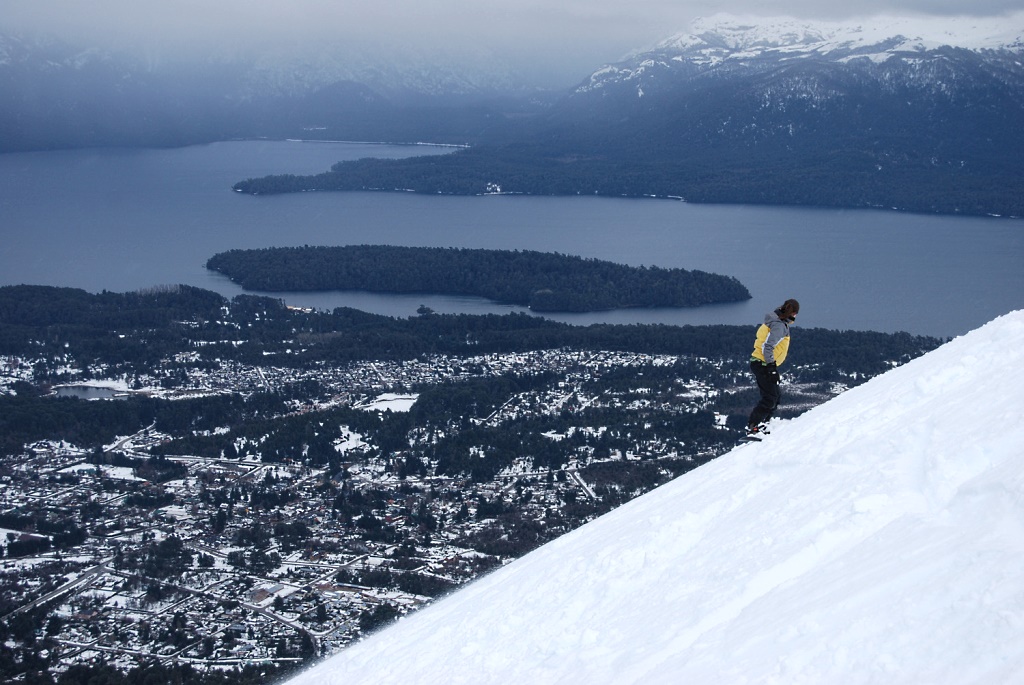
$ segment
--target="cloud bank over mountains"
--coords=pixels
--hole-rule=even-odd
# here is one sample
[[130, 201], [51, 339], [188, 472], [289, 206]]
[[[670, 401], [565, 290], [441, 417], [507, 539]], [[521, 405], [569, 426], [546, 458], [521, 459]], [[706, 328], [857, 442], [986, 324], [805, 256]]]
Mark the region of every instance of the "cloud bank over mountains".
[[[254, 3], [235, 0], [207, 4], [198, 0], [171, 0], [161, 3], [140, 3], [127, 0], [96, 0], [87, 4], [70, 0], [0, 0], [0, 31], [47, 32], [69, 41], [146, 52], [153, 60], [183, 60], [331, 50], [339, 54], [395, 53], [400, 59], [497, 61], [545, 87], [567, 86], [594, 67], [651, 47], [667, 36], [686, 30], [692, 20], [722, 12], [765, 14], [765, 7], [752, 0], [727, 5], [699, 0], [679, 3], [666, 0], [649, 0], [639, 5], [607, 0], [543, 3], [536, 0], [487, 1], [445, 0], [423, 3], [302, 0], [286, 3]], [[964, 6], [960, 3], [935, 4], [924, 0], [873, 0], [858, 4], [853, 14], [848, 3], [826, 3], [792, 0], [772, 6], [771, 13], [815, 20], [847, 19], [881, 14], [921, 16], [996, 16], [1020, 9], [1015, 0], [992, 0]]]

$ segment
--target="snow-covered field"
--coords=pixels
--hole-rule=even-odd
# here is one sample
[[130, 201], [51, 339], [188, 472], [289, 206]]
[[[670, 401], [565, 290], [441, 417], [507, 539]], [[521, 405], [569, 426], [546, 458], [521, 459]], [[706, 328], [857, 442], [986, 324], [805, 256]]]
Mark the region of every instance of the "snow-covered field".
[[766, 442], [744, 445], [526, 556], [295, 677], [295, 684], [368, 683], [844, 683], [1024, 683], [1024, 311], [1016, 311], [775, 428]]
[[369, 403], [357, 405], [356, 408], [371, 411], [384, 411], [388, 410], [394, 412], [408, 412], [418, 398], [418, 394], [402, 395], [390, 393], [384, 393]]

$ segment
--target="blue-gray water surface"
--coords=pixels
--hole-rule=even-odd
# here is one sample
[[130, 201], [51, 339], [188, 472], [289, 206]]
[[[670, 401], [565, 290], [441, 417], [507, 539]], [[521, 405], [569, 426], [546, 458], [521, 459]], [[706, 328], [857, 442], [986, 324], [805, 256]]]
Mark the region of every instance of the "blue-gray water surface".
[[[754, 295], [749, 302], [687, 309], [646, 309], [550, 316], [571, 323], [756, 324], [767, 310], [794, 296], [802, 302], [800, 325], [846, 330], [902, 331], [939, 337], [959, 335], [1024, 304], [1024, 221], [1009, 219], [920, 215], [886, 211], [692, 204], [668, 200], [591, 197], [436, 196], [407, 193], [307, 193], [253, 197], [231, 191], [236, 181], [273, 173], [317, 174], [341, 159], [444, 153], [445, 148], [275, 141], [237, 141], [175, 149], [88, 150], [0, 154], [0, 285], [41, 284], [120, 292], [182, 282], [233, 296], [243, 290], [203, 266], [209, 256], [228, 249], [305, 245], [383, 244], [552, 251], [630, 264], [694, 269], [736, 276]], [[411, 317], [422, 303], [440, 312], [499, 313], [524, 310], [475, 298], [334, 292], [273, 294], [295, 305], [328, 308], [347, 306], [392, 316]]]
[[77, 385], [70, 386], [60, 386], [55, 389], [55, 394], [60, 397], [75, 397], [81, 399], [93, 400], [98, 399], [123, 399], [127, 397], [126, 393], [106, 387], [100, 387]]

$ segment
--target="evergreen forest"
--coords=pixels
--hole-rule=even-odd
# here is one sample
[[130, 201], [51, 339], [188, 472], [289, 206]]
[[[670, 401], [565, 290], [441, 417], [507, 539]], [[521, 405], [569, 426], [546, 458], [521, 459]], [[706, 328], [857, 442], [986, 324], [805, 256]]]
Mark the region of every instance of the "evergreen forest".
[[391, 160], [369, 158], [335, 163], [329, 171], [310, 175], [278, 174], [238, 181], [234, 191], [257, 195], [312, 191], [397, 191], [429, 194], [480, 195], [491, 193], [564, 196], [651, 197], [681, 199], [688, 202], [898, 209], [917, 212], [974, 215], [998, 214], [1024, 216], [1024, 204], [1015, 184], [1020, 174], [994, 165], [978, 165], [970, 174], [958, 169], [932, 167], [923, 159], [878, 170], [871, 155], [854, 151], [842, 154], [828, 149], [786, 150], [751, 148], [717, 150], [645, 150], [644, 156], [615, 146], [582, 150], [563, 149], [553, 143], [546, 146], [481, 146], [448, 154]]
[[524, 306], [539, 312], [582, 312], [634, 307], [687, 307], [749, 299], [749, 291], [734, 278], [696, 270], [632, 267], [600, 260], [533, 251], [358, 245], [338, 247], [300, 247], [233, 250], [215, 255], [207, 261], [207, 268], [223, 274], [249, 291], [283, 291], [358, 290], [392, 293], [430, 293], [484, 297], [502, 303]]

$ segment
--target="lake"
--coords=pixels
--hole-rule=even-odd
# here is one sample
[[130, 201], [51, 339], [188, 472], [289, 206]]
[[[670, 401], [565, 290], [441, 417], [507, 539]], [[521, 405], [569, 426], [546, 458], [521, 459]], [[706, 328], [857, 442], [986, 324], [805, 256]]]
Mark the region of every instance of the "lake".
[[[209, 256], [228, 249], [305, 245], [379, 244], [554, 251], [628, 264], [695, 269], [734, 276], [751, 290], [753, 301], [688, 309], [652, 309], [544, 316], [571, 323], [756, 324], [767, 311], [791, 296], [802, 301], [800, 325], [845, 330], [903, 331], [934, 336], [959, 335], [1024, 304], [1024, 220], [920, 215], [887, 211], [692, 204], [669, 200], [592, 197], [435, 196], [406, 193], [309, 193], [253, 197], [230, 190], [237, 180], [274, 173], [317, 174], [339, 160], [446, 153], [447, 148], [282, 141], [236, 141], [174, 149], [106, 149], [0, 154], [0, 284], [42, 284], [121, 292], [180, 282], [234, 296], [243, 290], [203, 266]], [[274, 294], [295, 305], [325, 308], [348, 306], [390, 316], [411, 317], [421, 303], [439, 312], [498, 313], [523, 310], [475, 298], [335, 292]]]
[[117, 390], [112, 388], [100, 386], [76, 385], [69, 385], [67, 386], [59, 386], [55, 389], [54, 394], [60, 397], [73, 397], [90, 400], [99, 399], [126, 399], [128, 395], [124, 390]]

